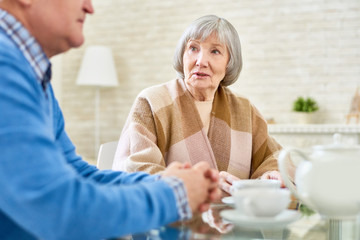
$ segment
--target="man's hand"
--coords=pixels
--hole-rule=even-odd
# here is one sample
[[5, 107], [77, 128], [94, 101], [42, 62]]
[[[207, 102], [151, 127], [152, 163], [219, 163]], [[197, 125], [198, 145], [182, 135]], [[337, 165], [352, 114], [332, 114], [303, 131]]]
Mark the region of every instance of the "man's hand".
[[175, 163], [170, 164], [163, 173], [161, 177], [170, 177], [172, 176], [181, 179], [184, 183], [187, 193], [190, 207], [194, 213], [199, 212], [203, 212], [209, 209], [210, 203], [220, 197], [220, 192], [218, 188], [218, 184], [219, 178], [218, 172], [210, 167], [206, 162], [202, 162], [197, 164], [192, 167], [188, 164], [184, 164], [177, 162], [173, 162]]
[[201, 212], [207, 211], [210, 207], [210, 203], [220, 199], [221, 193], [220, 189], [218, 188], [219, 180], [219, 174], [217, 170], [213, 169], [211, 169], [209, 165], [205, 162], [201, 162], [193, 166], [194, 169], [197, 169], [203, 172], [205, 177], [209, 180], [210, 180], [210, 187], [208, 193], [209, 193], [207, 201], [200, 205], [198, 210]]

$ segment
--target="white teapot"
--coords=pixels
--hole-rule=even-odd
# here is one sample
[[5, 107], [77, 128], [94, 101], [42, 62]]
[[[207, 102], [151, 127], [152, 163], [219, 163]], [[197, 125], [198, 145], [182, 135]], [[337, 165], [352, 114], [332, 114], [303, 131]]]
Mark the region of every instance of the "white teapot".
[[[339, 134], [334, 134], [335, 143], [331, 145], [314, 146], [310, 155], [301, 150], [293, 148], [282, 150], [278, 158], [279, 169], [285, 184], [300, 201], [312, 209], [327, 217], [335, 219], [347, 219], [355, 218], [360, 212], [360, 146], [348, 146], [339, 143]], [[289, 171], [287, 161], [290, 157], [290, 153], [294, 153], [300, 156], [301, 162], [296, 166], [294, 184], [289, 178]]]

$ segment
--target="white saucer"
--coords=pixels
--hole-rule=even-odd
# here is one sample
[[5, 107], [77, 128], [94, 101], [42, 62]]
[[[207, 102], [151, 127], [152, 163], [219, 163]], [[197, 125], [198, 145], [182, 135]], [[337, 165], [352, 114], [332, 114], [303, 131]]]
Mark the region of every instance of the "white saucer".
[[238, 212], [234, 209], [224, 210], [220, 212], [221, 217], [237, 225], [245, 227], [254, 228], [263, 228], [280, 227], [284, 227], [288, 224], [297, 220], [301, 217], [301, 213], [297, 211], [293, 210], [286, 210], [274, 217], [250, 217], [242, 214]]
[[228, 196], [230, 197], [226, 197], [222, 198], [222, 201], [224, 204], [231, 205], [231, 206], [235, 204], [234, 199], [232, 196]]

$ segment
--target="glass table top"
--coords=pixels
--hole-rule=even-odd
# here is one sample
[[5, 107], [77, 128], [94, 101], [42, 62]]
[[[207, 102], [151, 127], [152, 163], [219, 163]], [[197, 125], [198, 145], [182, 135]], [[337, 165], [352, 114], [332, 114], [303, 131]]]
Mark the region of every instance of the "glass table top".
[[232, 207], [225, 204], [214, 204], [208, 211], [196, 216], [191, 220], [186, 222], [176, 223], [159, 229], [155, 229], [145, 233], [122, 237], [118, 239], [137, 240], [143, 239], [146, 240], [160, 240], [164, 239], [177, 240], [204, 239], [208, 240], [225, 239], [229, 240], [236, 239], [278, 239], [301, 240], [305, 239], [318, 240], [360, 240], [360, 217], [349, 220], [341, 220], [329, 219], [322, 217], [318, 214], [307, 215], [298, 210], [288, 210], [275, 218], [271, 219], [247, 219], [237, 212]]

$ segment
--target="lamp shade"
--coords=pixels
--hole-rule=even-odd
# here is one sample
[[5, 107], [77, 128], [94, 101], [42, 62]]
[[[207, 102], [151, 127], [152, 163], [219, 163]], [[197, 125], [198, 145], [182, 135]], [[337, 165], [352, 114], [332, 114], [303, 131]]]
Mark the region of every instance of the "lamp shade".
[[77, 79], [77, 85], [95, 86], [102, 87], [114, 87], [118, 85], [118, 83], [115, 66], [113, 59], [112, 52], [110, 48], [103, 46], [91, 46], [86, 48]]

